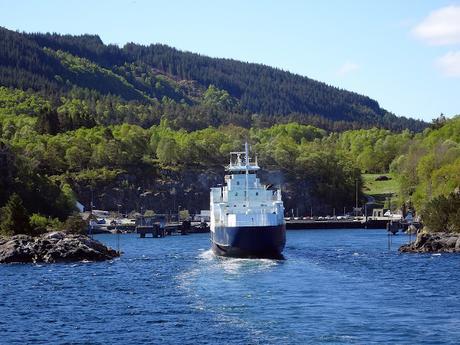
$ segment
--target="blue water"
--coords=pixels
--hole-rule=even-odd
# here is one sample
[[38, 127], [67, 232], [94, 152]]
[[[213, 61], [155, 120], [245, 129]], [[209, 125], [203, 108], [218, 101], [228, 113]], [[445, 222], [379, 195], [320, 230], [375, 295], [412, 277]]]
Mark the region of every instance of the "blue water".
[[[140, 239], [133, 235], [120, 235], [120, 247], [125, 253], [122, 258], [110, 262], [44, 265], [0, 265], [0, 344], [323, 344], [460, 344], [460, 255], [418, 255], [397, 253], [398, 245], [407, 241], [406, 235], [394, 236], [391, 251], [387, 246], [387, 236], [384, 230], [310, 230], [306, 231], [289, 231], [284, 261], [215, 258], [209, 250], [209, 234], [168, 237], [161, 239]], [[117, 247], [115, 235], [101, 235], [97, 238], [113, 247]]]

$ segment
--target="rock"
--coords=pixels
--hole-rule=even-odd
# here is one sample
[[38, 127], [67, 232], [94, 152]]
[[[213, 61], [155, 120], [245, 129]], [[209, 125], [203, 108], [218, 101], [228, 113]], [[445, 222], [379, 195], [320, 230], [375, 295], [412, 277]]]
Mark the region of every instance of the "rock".
[[442, 233], [422, 233], [424, 232], [418, 234], [415, 241], [409, 244], [404, 245], [399, 248], [399, 252], [425, 253], [456, 252], [460, 252], [460, 234]]
[[418, 230], [417, 227], [415, 227], [412, 223], [411, 226], [410, 224], [405, 232], [407, 234], [417, 234]]
[[455, 246], [455, 250], [456, 252], [460, 252], [460, 235], [457, 239]]
[[30, 236], [22, 235], [17, 235], [12, 237], [4, 243], [0, 245], [0, 262], [4, 263], [21, 262], [28, 263], [33, 262], [33, 250], [31, 247], [30, 242], [32, 238]]
[[61, 232], [53, 232], [34, 238], [29, 236], [21, 235], [14, 236], [7, 240], [0, 240], [0, 263], [11, 263], [15, 262], [19, 263], [42, 262], [48, 263], [61, 262], [70, 262], [87, 260], [90, 261], [98, 261], [109, 260], [119, 256], [120, 254], [114, 250], [107, 247], [98, 241], [92, 239], [84, 235], [74, 235]]
[[45, 239], [63, 239], [65, 237], [65, 233], [57, 231], [53, 232], [52, 232], [44, 234], [43, 237]]

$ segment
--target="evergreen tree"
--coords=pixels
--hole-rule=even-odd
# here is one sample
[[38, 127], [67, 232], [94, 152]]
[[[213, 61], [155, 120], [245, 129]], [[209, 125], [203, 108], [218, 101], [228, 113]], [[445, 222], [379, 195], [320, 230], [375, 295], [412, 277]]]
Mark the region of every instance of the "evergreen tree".
[[36, 124], [36, 131], [42, 134], [48, 134], [55, 135], [59, 130], [60, 125], [57, 112], [54, 110], [48, 108], [46, 109], [42, 109], [39, 114]]
[[22, 200], [18, 194], [13, 193], [10, 197], [5, 206], [1, 209], [0, 230], [0, 234], [7, 235], [26, 234], [30, 234], [31, 232], [29, 221], [29, 217], [25, 208], [24, 208]]

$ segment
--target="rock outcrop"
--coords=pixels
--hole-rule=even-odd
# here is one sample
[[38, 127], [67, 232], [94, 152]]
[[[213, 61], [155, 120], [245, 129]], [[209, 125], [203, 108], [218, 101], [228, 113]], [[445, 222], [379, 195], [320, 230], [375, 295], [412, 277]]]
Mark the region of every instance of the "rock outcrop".
[[441, 252], [449, 253], [460, 252], [460, 234], [446, 233], [442, 232], [436, 233], [425, 233], [423, 232], [418, 234], [415, 241], [409, 244], [404, 245], [399, 248], [399, 252], [420, 253], [443, 253]]
[[0, 238], [0, 263], [36, 263], [40, 262], [47, 263], [84, 261], [82, 260], [95, 261], [109, 260], [121, 255], [116, 251], [107, 247], [98, 241], [92, 239], [84, 235], [67, 234], [62, 232], [54, 232], [45, 234], [39, 237], [33, 237], [25, 235], [17, 235], [10, 238]]

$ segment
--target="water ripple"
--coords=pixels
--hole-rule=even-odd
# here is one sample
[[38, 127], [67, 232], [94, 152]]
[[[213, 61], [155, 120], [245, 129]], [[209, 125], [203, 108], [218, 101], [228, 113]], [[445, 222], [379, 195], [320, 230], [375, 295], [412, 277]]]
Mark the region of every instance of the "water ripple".
[[[329, 230], [325, 231], [288, 231], [288, 244], [285, 251], [286, 260], [255, 260], [220, 258], [213, 255], [209, 249], [209, 237], [205, 234], [151, 240], [138, 238], [134, 235], [121, 235], [121, 248], [125, 253], [122, 258], [108, 262], [46, 265], [0, 265], [0, 344], [137, 344], [141, 343], [164, 344], [368, 344], [456, 344], [460, 334], [460, 286], [459, 255], [400, 255], [395, 249], [408, 239], [401, 235], [394, 238], [392, 248], [388, 251], [386, 233], [381, 230]], [[102, 235], [98, 238], [115, 247], [116, 236]]]

